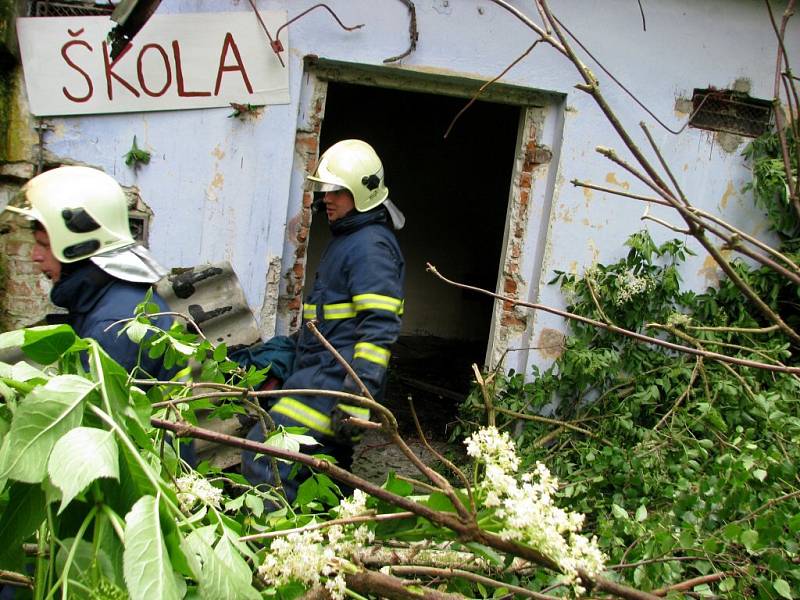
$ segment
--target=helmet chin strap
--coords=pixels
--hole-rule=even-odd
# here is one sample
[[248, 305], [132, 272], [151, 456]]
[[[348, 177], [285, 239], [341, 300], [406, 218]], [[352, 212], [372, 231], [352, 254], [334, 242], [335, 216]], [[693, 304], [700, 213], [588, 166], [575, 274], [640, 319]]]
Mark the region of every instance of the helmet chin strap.
[[324, 211], [324, 194], [318, 192], [315, 196], [311, 206], [312, 211], [316, 214]]

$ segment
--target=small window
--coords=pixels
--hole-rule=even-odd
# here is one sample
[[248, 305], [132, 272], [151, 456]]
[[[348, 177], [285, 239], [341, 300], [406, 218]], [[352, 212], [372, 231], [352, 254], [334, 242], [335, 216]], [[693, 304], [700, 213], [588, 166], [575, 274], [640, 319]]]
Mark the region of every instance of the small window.
[[753, 98], [746, 94], [731, 90], [695, 89], [692, 97], [693, 113], [690, 119], [690, 125], [696, 128], [714, 131], [726, 132], [749, 137], [758, 137], [768, 130], [772, 116], [772, 101]]

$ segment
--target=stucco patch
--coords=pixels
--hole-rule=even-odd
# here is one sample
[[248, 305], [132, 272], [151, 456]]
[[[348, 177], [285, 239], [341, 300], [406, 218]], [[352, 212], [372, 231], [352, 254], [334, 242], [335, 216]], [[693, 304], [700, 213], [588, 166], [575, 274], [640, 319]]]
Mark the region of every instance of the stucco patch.
[[723, 209], [727, 208], [727, 206], [732, 196], [735, 195], [736, 191], [734, 187], [733, 182], [728, 182], [727, 188], [722, 197], [720, 201], [720, 208]]
[[622, 187], [626, 191], [630, 189], [630, 184], [625, 181], [620, 181], [616, 178], [616, 174], [613, 172], [609, 172], [605, 178], [606, 182]]
[[565, 336], [563, 332], [550, 328], [544, 328], [539, 335], [536, 347], [541, 356], [547, 359], [556, 359], [563, 353]]

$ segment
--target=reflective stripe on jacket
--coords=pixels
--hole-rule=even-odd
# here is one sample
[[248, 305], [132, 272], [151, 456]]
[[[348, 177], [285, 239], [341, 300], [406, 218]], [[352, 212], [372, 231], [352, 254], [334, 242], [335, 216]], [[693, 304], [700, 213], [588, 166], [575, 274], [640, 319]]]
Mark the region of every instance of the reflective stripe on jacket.
[[[352, 214], [331, 224], [333, 236], [321, 259], [313, 289], [303, 306], [303, 325], [300, 330], [293, 374], [284, 382], [283, 389], [321, 389], [341, 391], [345, 383], [346, 371], [305, 325], [308, 320], [316, 319], [319, 331], [343, 357], [367, 386], [376, 400], [380, 399], [390, 357], [390, 347], [399, 336], [403, 304], [404, 260], [383, 206], [369, 212]], [[299, 424], [322, 436], [332, 436], [330, 415], [339, 401], [327, 396], [288, 396], [280, 399], [270, 411], [278, 424]], [[359, 407], [340, 405], [341, 410], [362, 418], [368, 418], [369, 412]]]

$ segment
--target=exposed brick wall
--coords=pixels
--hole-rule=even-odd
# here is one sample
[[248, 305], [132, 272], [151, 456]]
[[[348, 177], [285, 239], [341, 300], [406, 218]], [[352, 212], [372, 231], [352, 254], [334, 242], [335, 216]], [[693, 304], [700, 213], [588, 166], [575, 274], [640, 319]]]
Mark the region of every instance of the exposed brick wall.
[[31, 257], [34, 240], [32, 230], [29, 223], [20, 217], [11, 216], [6, 212], [0, 221], [0, 269], [2, 273], [2, 295], [0, 299], [0, 330], [10, 330], [35, 324], [41, 321], [47, 313], [56, 309], [49, 301], [50, 283], [41, 273]]
[[[516, 158], [509, 209], [508, 226], [504, 258], [502, 267], [500, 293], [515, 299], [526, 300], [530, 283], [529, 274], [520, 272], [528, 229], [530, 208], [530, 193], [536, 167], [540, 164], [542, 158], [536, 140], [538, 128], [530, 109], [523, 128], [522, 152]], [[505, 353], [508, 348], [508, 341], [511, 336], [525, 331], [529, 326], [530, 311], [519, 307], [506, 300], [496, 315], [493, 325], [494, 344], [489, 362], [494, 365]]]
[[[293, 331], [299, 327], [301, 320], [305, 270], [307, 255], [308, 239], [312, 215], [313, 192], [304, 190], [300, 212], [290, 222], [287, 232], [295, 246], [294, 260], [292, 265], [285, 274], [287, 280], [285, 304], [289, 314], [289, 329]], [[307, 117], [305, 126], [296, 132], [295, 151], [298, 163], [303, 165], [304, 175], [311, 174], [315, 170], [319, 154], [319, 142], [324, 110], [327, 85], [319, 80], [315, 87], [313, 99], [311, 103], [311, 112]]]

